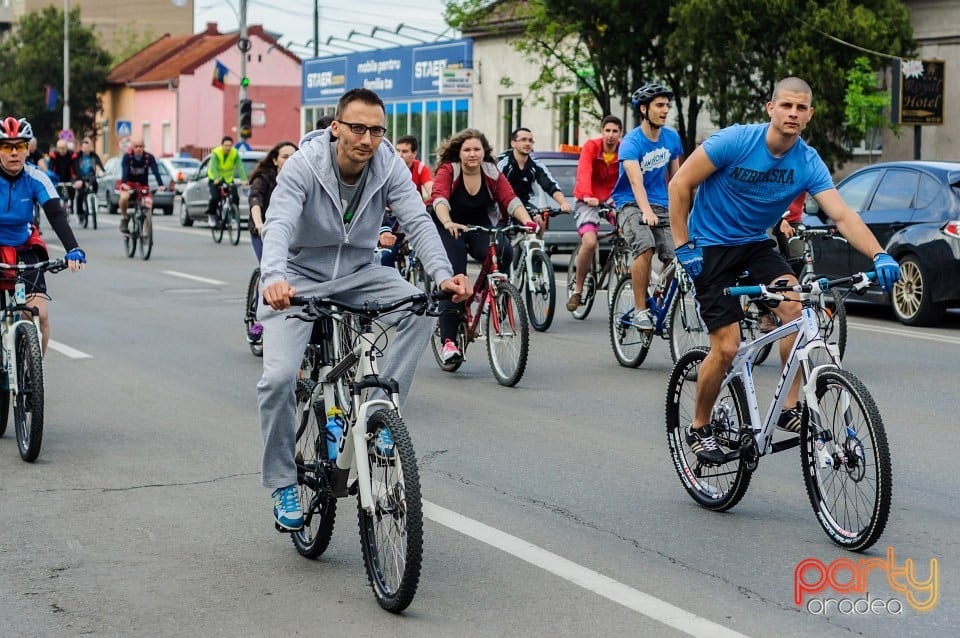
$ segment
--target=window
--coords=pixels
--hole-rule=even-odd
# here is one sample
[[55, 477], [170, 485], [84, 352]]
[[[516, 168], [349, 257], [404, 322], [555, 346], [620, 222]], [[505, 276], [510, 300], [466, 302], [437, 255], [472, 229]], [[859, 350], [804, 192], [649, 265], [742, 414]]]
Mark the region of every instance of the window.
[[144, 142], [145, 150], [147, 151], [151, 151], [150, 126], [150, 124], [147, 120], [142, 123], [142, 137]]
[[501, 137], [497, 146], [499, 148], [509, 148], [510, 137], [513, 130], [522, 126], [521, 112], [522, 110], [522, 101], [519, 96], [501, 97], [501, 118], [502, 122]]
[[579, 95], [575, 94], [558, 95], [558, 102], [557, 109], [559, 120], [558, 124], [559, 134], [559, 144], [579, 145], [580, 105]]
[[879, 176], [879, 171], [871, 171], [856, 176], [845, 182], [838, 189], [842, 199], [850, 208], [856, 211], [860, 211], [864, 209], [866, 198], [870, 195]]
[[918, 192], [916, 204], [916, 208], [921, 209], [931, 208], [934, 209], [947, 209], [949, 206], [949, 202], [946, 196], [947, 192], [944, 186], [936, 180], [927, 175], [922, 175]]
[[912, 209], [920, 174], [914, 171], [892, 169], [886, 172], [880, 182], [869, 208], [872, 212]]
[[165, 155], [174, 155], [172, 129], [170, 122], [162, 122], [162, 153]]

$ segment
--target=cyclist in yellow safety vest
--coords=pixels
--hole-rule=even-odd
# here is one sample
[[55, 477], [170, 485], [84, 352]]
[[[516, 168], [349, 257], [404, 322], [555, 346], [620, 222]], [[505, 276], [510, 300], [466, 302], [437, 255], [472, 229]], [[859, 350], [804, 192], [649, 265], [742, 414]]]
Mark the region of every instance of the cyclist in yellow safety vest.
[[[243, 163], [238, 152], [234, 147], [234, 139], [229, 136], [223, 136], [220, 145], [212, 150], [208, 165], [207, 175], [209, 180], [210, 200], [207, 211], [208, 219], [208, 224], [212, 227], [218, 223], [216, 212], [221, 200], [220, 183], [231, 184], [236, 179], [242, 184], [247, 178]], [[234, 203], [238, 205], [239, 201], [238, 193], [234, 193]]]

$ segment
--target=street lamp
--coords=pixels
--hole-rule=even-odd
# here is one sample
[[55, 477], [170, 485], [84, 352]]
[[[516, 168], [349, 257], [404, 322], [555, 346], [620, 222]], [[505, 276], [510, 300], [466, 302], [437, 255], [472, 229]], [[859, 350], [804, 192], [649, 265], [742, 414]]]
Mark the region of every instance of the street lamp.
[[62, 126], [63, 130], [68, 130], [70, 127], [69, 85], [69, 0], [64, 0], [64, 31], [63, 54], [63, 74], [64, 78], [63, 85], [63, 97]]

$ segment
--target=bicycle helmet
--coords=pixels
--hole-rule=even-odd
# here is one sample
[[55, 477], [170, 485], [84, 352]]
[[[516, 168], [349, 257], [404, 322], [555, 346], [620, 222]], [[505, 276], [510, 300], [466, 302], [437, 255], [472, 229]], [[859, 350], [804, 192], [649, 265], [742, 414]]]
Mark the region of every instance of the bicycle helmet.
[[632, 103], [635, 108], [642, 104], [647, 104], [657, 97], [662, 96], [672, 99], [674, 94], [670, 88], [660, 83], [653, 82], [644, 84], [633, 93], [631, 97]]
[[28, 121], [24, 118], [17, 119], [11, 116], [0, 121], [0, 139], [18, 139], [28, 141], [34, 137], [32, 127]]

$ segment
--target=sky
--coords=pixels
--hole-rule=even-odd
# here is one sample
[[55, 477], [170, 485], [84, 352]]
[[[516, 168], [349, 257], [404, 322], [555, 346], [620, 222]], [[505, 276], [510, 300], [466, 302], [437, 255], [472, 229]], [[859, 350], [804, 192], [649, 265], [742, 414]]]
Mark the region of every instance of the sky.
[[[373, 28], [379, 26], [374, 39], [354, 35], [352, 41], [376, 48], [386, 48], [399, 45], [416, 44], [416, 40], [393, 33], [400, 24], [406, 25], [400, 33], [430, 41], [437, 40], [436, 36], [413, 30], [417, 28], [437, 33], [447, 32], [442, 39], [448, 39], [456, 35], [443, 20], [444, 0], [372, 0], [351, 3], [333, 0], [316, 0], [319, 7], [319, 41], [323, 46], [330, 36], [347, 39], [352, 30], [369, 37]], [[292, 42], [289, 48], [302, 57], [313, 57], [313, 45], [305, 46], [313, 37], [313, 13], [315, 0], [247, 0], [247, 24], [261, 24], [269, 31], [281, 34], [279, 41], [285, 46]], [[197, 31], [204, 29], [207, 22], [217, 22], [222, 32], [238, 28], [239, 0], [195, 0], [194, 25]], [[350, 46], [334, 39], [329, 47], [321, 46], [320, 56], [346, 53]]]

